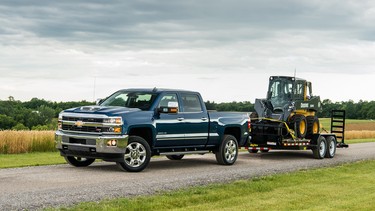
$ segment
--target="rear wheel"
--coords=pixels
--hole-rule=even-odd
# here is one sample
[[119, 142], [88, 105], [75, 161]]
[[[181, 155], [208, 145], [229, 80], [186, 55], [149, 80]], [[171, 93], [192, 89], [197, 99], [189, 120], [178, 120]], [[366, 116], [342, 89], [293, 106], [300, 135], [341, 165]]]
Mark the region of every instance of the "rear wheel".
[[336, 140], [334, 136], [329, 136], [329, 138], [328, 136], [326, 140], [327, 142], [327, 146], [326, 153], [325, 157], [328, 158], [333, 158], [335, 156], [336, 148]]
[[141, 137], [137, 136], [130, 136], [129, 139], [128, 145], [123, 156], [123, 161], [121, 162], [117, 162], [117, 165], [120, 169], [131, 172], [139, 172], [145, 169], [149, 163], [151, 158], [151, 152], [150, 147], [146, 140]]
[[224, 135], [223, 139], [218, 150], [215, 154], [217, 162], [222, 165], [230, 165], [234, 164], [237, 158], [238, 154], [238, 143], [235, 137], [231, 135]]
[[320, 129], [320, 125], [319, 118], [316, 116], [310, 116], [306, 118], [307, 120], [307, 132], [306, 137], [308, 138], [312, 138], [313, 134], [315, 134], [319, 133]]
[[183, 155], [167, 155], [166, 157], [170, 160], [180, 160], [185, 156]]
[[319, 159], [323, 159], [325, 157], [327, 150], [327, 144], [326, 139], [322, 136], [320, 136], [317, 141], [317, 148], [316, 146], [313, 150], [312, 149], [314, 158]]
[[66, 156], [64, 157], [67, 162], [71, 165], [77, 167], [85, 167], [91, 165], [95, 160], [96, 159], [86, 158], [70, 156]]

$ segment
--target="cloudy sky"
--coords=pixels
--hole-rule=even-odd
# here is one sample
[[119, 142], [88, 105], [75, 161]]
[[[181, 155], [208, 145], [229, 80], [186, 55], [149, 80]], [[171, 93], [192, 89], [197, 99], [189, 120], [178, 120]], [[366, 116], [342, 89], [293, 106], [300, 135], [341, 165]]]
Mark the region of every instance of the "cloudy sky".
[[28, 1], [16, 0], [0, 0], [0, 99], [4, 100], [11, 96], [18, 100], [26, 101], [34, 97], [55, 101], [92, 100], [105, 97], [118, 89], [138, 87], [157, 87], [187, 89], [201, 92], [205, 99], [217, 102], [248, 101], [265, 97], [269, 75], [293, 75], [296, 69], [297, 76], [312, 81], [314, 94], [334, 101], [361, 100], [375, 100], [375, 0], [310, 0], [306, 1], [296, 0], [192, 0], [180, 1], [174, 0], [62, 1], [32, 0]]

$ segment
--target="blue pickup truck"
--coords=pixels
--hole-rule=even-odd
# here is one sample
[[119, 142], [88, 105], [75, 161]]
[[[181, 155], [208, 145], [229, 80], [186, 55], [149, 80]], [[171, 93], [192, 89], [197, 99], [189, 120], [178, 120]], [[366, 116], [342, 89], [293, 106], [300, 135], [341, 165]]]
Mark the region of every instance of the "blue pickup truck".
[[201, 96], [198, 92], [155, 88], [153, 89], [126, 89], [118, 91], [107, 98], [99, 101], [93, 106], [86, 106], [64, 110], [59, 114], [58, 129], [55, 134], [56, 146], [69, 164], [77, 167], [90, 166], [97, 158], [105, 161], [116, 162], [119, 168], [125, 171], [136, 172], [144, 170], [150, 162], [150, 158], [155, 155], [165, 155], [172, 160], [181, 160], [185, 154], [196, 154], [215, 153], [217, 162], [223, 165], [233, 165], [237, 158], [239, 146], [244, 146], [248, 140], [250, 124], [249, 114], [244, 113], [207, 111]]

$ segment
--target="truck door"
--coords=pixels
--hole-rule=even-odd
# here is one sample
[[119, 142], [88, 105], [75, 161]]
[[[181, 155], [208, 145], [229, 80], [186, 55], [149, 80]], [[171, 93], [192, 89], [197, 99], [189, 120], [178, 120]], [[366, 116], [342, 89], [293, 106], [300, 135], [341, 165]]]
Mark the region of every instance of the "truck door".
[[167, 93], [162, 96], [157, 108], [165, 107], [165, 108], [172, 104], [177, 104], [179, 112], [175, 113], [158, 113], [155, 118], [156, 130], [156, 138], [155, 147], [172, 146], [179, 146], [184, 145], [184, 135], [185, 133], [183, 123], [184, 125], [184, 119], [183, 115], [180, 111], [180, 106], [178, 105], [178, 101], [177, 94], [173, 93]]
[[206, 145], [208, 139], [209, 121], [208, 113], [204, 108], [199, 95], [192, 93], [181, 93], [182, 109], [185, 125], [184, 124], [185, 130], [185, 142], [187, 146], [196, 145]]

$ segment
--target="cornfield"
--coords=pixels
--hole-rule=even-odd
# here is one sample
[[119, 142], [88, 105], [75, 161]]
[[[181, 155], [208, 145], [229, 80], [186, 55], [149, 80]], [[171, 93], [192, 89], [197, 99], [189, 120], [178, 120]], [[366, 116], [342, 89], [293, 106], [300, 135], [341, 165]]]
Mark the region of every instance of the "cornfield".
[[345, 139], [366, 139], [375, 138], [375, 130], [371, 131], [372, 130], [359, 130], [357, 131], [355, 130], [345, 131]]
[[54, 131], [18, 131], [7, 130], [3, 131], [0, 131], [0, 154], [14, 154], [19, 153], [40, 152], [55, 151], [54, 135]]

